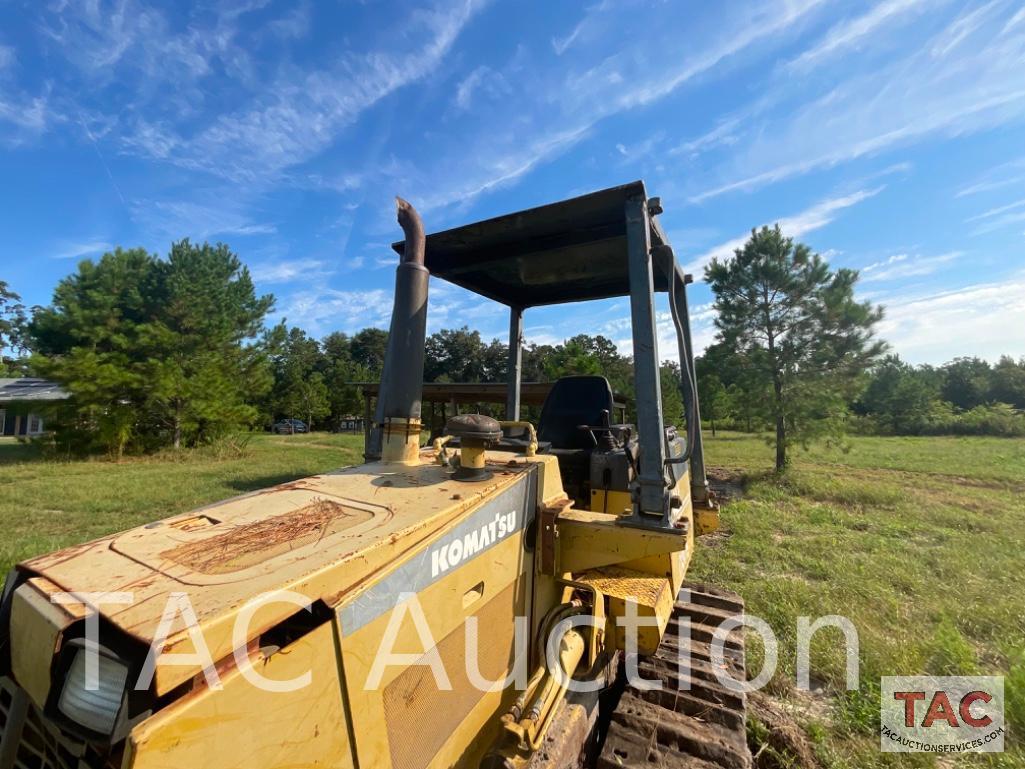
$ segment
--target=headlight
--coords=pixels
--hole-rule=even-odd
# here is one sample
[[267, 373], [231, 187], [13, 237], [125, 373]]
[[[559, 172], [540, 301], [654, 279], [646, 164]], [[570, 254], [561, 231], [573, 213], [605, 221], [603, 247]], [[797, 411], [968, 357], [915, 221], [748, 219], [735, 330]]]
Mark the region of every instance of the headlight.
[[87, 687], [86, 672], [87, 653], [85, 647], [76, 650], [58, 701], [58, 708], [66, 717], [84, 728], [96, 733], [109, 736], [115, 728], [124, 697], [129, 672], [126, 665], [100, 651], [96, 654], [98, 675], [93, 687]]

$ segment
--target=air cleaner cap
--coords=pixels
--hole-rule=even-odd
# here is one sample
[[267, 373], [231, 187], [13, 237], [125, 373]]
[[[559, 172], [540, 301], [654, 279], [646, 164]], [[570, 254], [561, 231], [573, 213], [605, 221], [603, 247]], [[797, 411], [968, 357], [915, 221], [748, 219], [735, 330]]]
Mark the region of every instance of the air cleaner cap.
[[445, 429], [446, 433], [459, 438], [461, 442], [474, 441], [486, 444], [499, 442], [502, 437], [502, 431], [499, 422], [492, 417], [480, 414], [468, 414], [455, 416], [447, 420]]

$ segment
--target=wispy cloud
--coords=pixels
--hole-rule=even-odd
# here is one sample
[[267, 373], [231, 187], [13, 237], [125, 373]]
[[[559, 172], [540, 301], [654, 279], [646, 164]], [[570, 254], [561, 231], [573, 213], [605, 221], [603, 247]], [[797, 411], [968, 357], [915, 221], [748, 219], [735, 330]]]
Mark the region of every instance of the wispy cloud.
[[874, 34], [883, 26], [910, 15], [911, 11], [923, 10], [928, 3], [923, 0], [885, 0], [871, 7], [867, 12], [855, 18], [846, 20], [831, 28], [817, 44], [805, 51], [790, 63], [792, 69], [807, 69], [819, 63], [824, 59], [856, 46], [867, 37]]
[[200, 77], [210, 72], [213, 59], [225, 50], [236, 34], [235, 22], [238, 14], [219, 13], [211, 26], [191, 25], [181, 33], [175, 32], [162, 9], [137, 0], [97, 0], [87, 3], [54, 3], [42, 27], [44, 33], [56, 43], [58, 52], [91, 76], [101, 81], [108, 81], [117, 76], [140, 76], [154, 83], [176, 82], [182, 77], [191, 78]]
[[447, 187], [442, 187], [424, 199], [421, 206], [425, 212], [455, 203], [466, 205], [487, 192], [512, 184], [545, 161], [562, 153], [582, 140], [590, 130], [590, 124], [557, 133], [504, 155], [480, 159], [485, 166], [472, 180]]
[[973, 182], [959, 189], [955, 196], [959, 198], [988, 192], [1010, 186], [1025, 184], [1025, 156], [1007, 160], [985, 171]]
[[1005, 34], [1025, 22], [1025, 7], [1023, 7], [1017, 11], [1011, 19], [1010, 18], [1001, 31], [1001, 34]]
[[659, 130], [650, 136], [641, 140], [627, 144], [622, 142], [616, 144], [615, 149], [625, 162], [635, 162], [639, 159], [649, 156], [665, 139], [665, 131]]
[[[7, 144], [16, 146], [38, 138], [53, 125], [64, 122], [64, 116], [52, 105], [52, 85], [47, 81], [38, 93], [33, 94], [18, 86], [5, 77], [0, 80], [0, 140]], [[4, 75], [3, 57], [8, 56], [7, 65], [10, 66], [14, 60], [14, 53], [12, 49], [2, 49], [0, 53], [0, 75]]]
[[894, 255], [885, 260], [868, 265], [860, 270], [862, 281], [866, 283], [897, 280], [912, 277], [921, 277], [929, 275], [950, 265], [959, 258], [964, 255], [964, 251], [953, 251], [933, 256], [909, 255], [905, 253]]
[[861, 273], [863, 274], [884, 268], [907, 260], [910, 256], [905, 253], [900, 253], [889, 256], [885, 259], [877, 261], [865, 266], [860, 269]]
[[0, 123], [6, 122], [31, 134], [39, 134], [45, 129], [51, 116], [48, 100], [45, 96], [32, 97], [22, 100], [10, 100], [0, 93]]
[[735, 132], [742, 122], [740, 118], [734, 117], [722, 121], [712, 129], [704, 134], [694, 139], [686, 141], [670, 149], [670, 155], [683, 154], [691, 155], [716, 146], [735, 144], [737, 139]]
[[966, 219], [966, 223], [969, 223], [989, 218], [1020, 208], [1025, 207], [1025, 197], [1007, 204], [992, 208], [984, 212]]
[[99, 240], [90, 240], [86, 241], [61, 244], [54, 253], [50, 254], [52, 259], [77, 259], [101, 253], [112, 249], [113, 245], [107, 241]]
[[[825, 199], [794, 215], [782, 218], [768, 224], [778, 223], [786, 236], [796, 238], [827, 225], [833, 221], [840, 212], [876, 195], [883, 190], [883, 185], [875, 188], [862, 190], [840, 196]], [[749, 237], [748, 233], [724, 242], [695, 257], [686, 265], [685, 270], [699, 279], [705, 267], [714, 259], [725, 259], [733, 256], [735, 250], [741, 248]]]
[[309, 0], [304, 0], [297, 3], [284, 15], [267, 23], [266, 28], [269, 33], [286, 40], [297, 40], [303, 38], [309, 33], [312, 22], [311, 18], [312, 10]]
[[982, 26], [988, 15], [996, 8], [1000, 6], [1006, 6], [1006, 0], [992, 0], [982, 6], [963, 13], [934, 41], [931, 51], [934, 57], [944, 57], [960, 45], [971, 35]]
[[153, 201], [139, 200], [130, 203], [132, 218], [149, 232], [159, 236], [162, 240], [171, 241], [187, 237], [196, 240], [205, 240], [213, 236], [242, 236], [267, 235], [276, 232], [276, 226], [272, 223], [254, 221], [251, 216], [243, 212], [243, 201], [216, 201], [202, 202], [198, 200]]
[[474, 106], [475, 96], [482, 93], [489, 97], [494, 98], [509, 92], [509, 86], [502, 74], [485, 65], [481, 65], [472, 70], [457, 86], [455, 100], [457, 107], [462, 111], [470, 110]]
[[473, 15], [484, 4], [482, 0], [454, 0], [449, 4], [410, 13], [405, 27], [391, 37], [419, 41], [406, 50], [384, 50], [344, 55], [334, 68], [303, 73], [288, 69], [275, 81], [263, 87], [254, 104], [238, 111], [220, 115], [209, 125], [187, 139], [169, 125], [140, 120], [134, 135], [127, 138], [127, 146], [183, 167], [203, 171], [238, 182], [266, 181], [275, 178], [281, 171], [306, 160], [329, 145], [341, 130], [352, 124], [360, 114], [391, 93], [426, 76], [438, 66]]
[[998, 7], [992, 3], [979, 10], [986, 12], [956, 19], [945, 30], [884, 67], [831, 82], [830, 91], [763, 124], [752, 140], [733, 154], [733, 177], [693, 197], [703, 201], [732, 191], [747, 191], [815, 170], [827, 168], [933, 136], [956, 136], [1025, 120], [1025, 84], [1020, 76], [1025, 62], [1025, 33], [1015, 32], [1001, 37], [994, 34]]
[[[1009, 351], [1025, 349], [1025, 276], [1019, 274], [1001, 282], [971, 284], [955, 289], [914, 296], [896, 295], [885, 302], [886, 314], [879, 328], [880, 332], [904, 358], [912, 362], [942, 363], [958, 356], [972, 355], [994, 360]], [[937, 333], [937, 329], [952, 329], [957, 333]]]
[[296, 292], [285, 299], [283, 308], [278, 313], [281, 318], [286, 318], [290, 325], [298, 325], [314, 335], [320, 336], [333, 331], [354, 332], [366, 327], [387, 328], [391, 314], [390, 294], [382, 290], [346, 291], [323, 288]]
[[[594, 62], [582, 69], [572, 68], [555, 76], [526, 65], [519, 52], [500, 73], [507, 78], [510, 96], [474, 123], [474, 133], [438, 160], [435, 168], [419, 168], [402, 179], [426, 190], [419, 199], [430, 208], [465, 204], [484, 194], [516, 183], [534, 169], [555, 160], [587, 138], [600, 123], [630, 110], [655, 104], [701, 76], [710, 75], [718, 66], [760, 44], [777, 45], [792, 32], [795, 23], [821, 6], [826, 0], [798, 0], [786, 4], [782, 10], [775, 2], [746, 7], [744, 12], [720, 20], [713, 36], [698, 38], [682, 59], [677, 55], [678, 29], [668, 18], [665, 23], [644, 17], [645, 45], [624, 44], [632, 37], [622, 32], [620, 16], [598, 13], [604, 6], [596, 6], [586, 22], [593, 26], [594, 44], [584, 47], [582, 38], [574, 43], [581, 60]], [[680, 7], [670, 4], [657, 8], [659, 15], [684, 14]]]
[[271, 262], [249, 265], [250, 272], [253, 280], [259, 283], [273, 284], [278, 283], [305, 282], [321, 279], [332, 274], [333, 270], [323, 260], [307, 258], [289, 260], [278, 260]]
[[562, 56], [589, 28], [595, 24], [595, 18], [611, 8], [613, 4], [612, 0], [603, 0], [587, 8], [581, 20], [565, 35], [552, 38], [551, 43], [553, 49], [557, 56]]
[[1022, 222], [1025, 222], [1025, 211], [1013, 211], [1008, 209], [1006, 213], [1001, 214], [997, 216], [992, 216], [976, 227], [972, 234], [978, 235], [995, 231], [1010, 226], [1017, 225]]
[[[694, 79], [711, 71], [732, 57], [775, 35], [780, 35], [822, 4], [825, 0], [794, 0], [782, 6], [772, 3], [747, 9], [744, 20], [729, 27], [728, 34], [721, 35], [709, 44], [697, 48], [689, 55], [676, 62], [671, 59], [661, 67], [652, 66], [649, 47], [613, 54], [575, 80], [571, 87], [578, 103], [593, 96], [596, 90], [608, 93], [605, 102], [595, 107], [606, 114], [618, 113], [627, 109], [651, 104], [667, 96]], [[622, 87], [622, 83], [629, 83], [629, 87]]]
[[981, 193], [1003, 188], [1009, 186], [1025, 183], [1025, 174], [987, 180], [974, 183], [961, 189], [956, 193], [956, 197], [962, 197]]

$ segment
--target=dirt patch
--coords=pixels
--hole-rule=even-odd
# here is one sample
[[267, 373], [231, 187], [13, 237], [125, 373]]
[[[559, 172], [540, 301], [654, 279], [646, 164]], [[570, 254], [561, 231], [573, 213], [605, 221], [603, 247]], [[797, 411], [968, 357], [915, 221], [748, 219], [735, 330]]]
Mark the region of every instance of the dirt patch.
[[743, 497], [745, 488], [743, 472], [738, 468], [718, 467], [706, 467], [706, 475], [710, 489], [714, 492], [719, 502], [725, 504]]
[[820, 769], [821, 765], [804, 730], [789, 710], [764, 692], [754, 692], [748, 695], [748, 719], [757, 723], [748, 731], [755, 769]]
[[720, 524], [720, 528], [709, 534], [702, 535], [699, 540], [702, 547], [714, 549], [724, 547], [733, 535], [732, 530]]

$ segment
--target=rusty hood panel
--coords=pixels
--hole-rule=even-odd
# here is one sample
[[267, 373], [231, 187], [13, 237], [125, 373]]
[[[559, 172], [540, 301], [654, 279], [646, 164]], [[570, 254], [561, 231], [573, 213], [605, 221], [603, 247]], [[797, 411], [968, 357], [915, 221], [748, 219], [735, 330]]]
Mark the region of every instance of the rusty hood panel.
[[221, 503], [181, 518], [170, 519], [118, 535], [111, 543], [112, 550], [187, 584], [213, 584], [258, 578], [269, 568], [279, 568], [288, 561], [322, 552], [346, 553], [346, 542], [364, 540], [395, 517], [391, 506], [340, 497], [319, 488], [319, 478], [312, 478]]
[[[496, 456], [490, 480], [457, 483], [425, 452], [418, 466], [399, 468], [373, 463], [299, 480], [226, 501], [28, 561], [18, 566], [22, 571], [44, 577], [60, 589], [76, 593], [131, 592], [131, 604], [100, 607], [105, 618], [146, 645], [151, 643], [171, 593], [186, 592], [214, 661], [233, 652], [232, 627], [239, 610], [256, 595], [286, 589], [336, 607], [348, 593], [367, 584], [497, 492], [521, 481], [530, 462], [545, 464], [550, 458], [539, 457], [510, 466]], [[296, 612], [293, 604], [278, 602], [259, 609], [250, 625], [250, 638]], [[157, 666], [156, 687], [162, 693], [199, 672], [182, 666], [164, 668]], [[179, 619], [163, 651], [190, 653], [194, 648]]]

